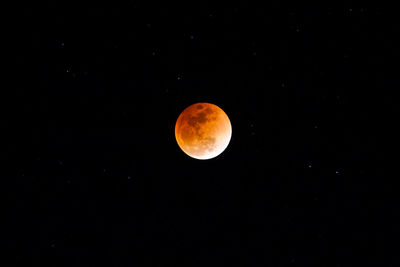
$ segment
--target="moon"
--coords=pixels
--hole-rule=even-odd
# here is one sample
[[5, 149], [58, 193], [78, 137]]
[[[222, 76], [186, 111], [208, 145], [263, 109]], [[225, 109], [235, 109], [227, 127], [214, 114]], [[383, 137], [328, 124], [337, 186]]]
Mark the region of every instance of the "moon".
[[232, 134], [232, 129], [230, 121], [226, 113], [216, 105], [208, 103], [196, 103], [186, 108], [180, 115], [177, 120], [175, 127], [175, 134], [176, 140], [181, 150], [189, 156], [196, 159], [203, 160], [214, 158], [221, 154], [228, 147]]

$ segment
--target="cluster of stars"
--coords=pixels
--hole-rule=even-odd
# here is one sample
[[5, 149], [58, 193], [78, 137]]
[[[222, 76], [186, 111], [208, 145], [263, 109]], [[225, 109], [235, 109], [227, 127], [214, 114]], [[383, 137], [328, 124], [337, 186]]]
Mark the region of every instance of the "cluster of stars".
[[[308, 163], [307, 166], [307, 168], [311, 169], [312, 167], [313, 169], [313, 164], [312, 163]], [[337, 168], [335, 171], [336, 176], [337, 175], [341, 174], [341, 173]]]

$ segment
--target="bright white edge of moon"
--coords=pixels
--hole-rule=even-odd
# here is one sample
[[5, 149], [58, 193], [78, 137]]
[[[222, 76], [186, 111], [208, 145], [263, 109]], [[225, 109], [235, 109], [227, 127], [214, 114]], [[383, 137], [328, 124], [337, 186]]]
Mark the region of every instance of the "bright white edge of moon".
[[218, 140], [219, 139], [216, 143], [218, 144], [216, 148], [212, 151], [205, 152], [204, 155], [198, 156], [191, 155], [188, 153], [183, 149], [182, 149], [189, 157], [194, 158], [200, 160], [206, 160], [214, 158], [218, 156], [225, 151], [225, 150], [228, 146], [230, 142], [232, 134], [232, 127], [230, 121], [228, 121], [229, 123], [229, 130], [228, 132], [223, 134], [223, 135], [218, 136]]

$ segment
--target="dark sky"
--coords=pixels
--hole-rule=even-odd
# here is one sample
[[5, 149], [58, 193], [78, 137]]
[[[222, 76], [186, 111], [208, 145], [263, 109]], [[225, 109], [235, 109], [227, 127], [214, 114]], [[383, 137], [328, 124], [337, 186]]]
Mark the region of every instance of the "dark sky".
[[[1, 187], [6, 197], [4, 246], [11, 257], [10, 266], [164, 266], [355, 266], [361, 263], [396, 266], [395, 249], [389, 245], [398, 229], [399, 209], [391, 157], [398, 101], [392, 93], [399, 88], [398, 73], [399, 44], [394, 41], [400, 33], [396, 15], [388, 9], [351, 7], [310, 9], [232, 3], [227, 5], [201, 3], [175, 6], [147, 1], [133, 1], [86, 4], [56, 1], [39, 1], [20, 8], [12, 22], [12, 84], [2, 94], [2, 132], [6, 134], [0, 156], [4, 164]], [[230, 118], [233, 131], [231, 143], [222, 155], [212, 160], [200, 161], [186, 156], [175, 143], [174, 130], [176, 119], [187, 106], [198, 102], [210, 102], [222, 108]]]

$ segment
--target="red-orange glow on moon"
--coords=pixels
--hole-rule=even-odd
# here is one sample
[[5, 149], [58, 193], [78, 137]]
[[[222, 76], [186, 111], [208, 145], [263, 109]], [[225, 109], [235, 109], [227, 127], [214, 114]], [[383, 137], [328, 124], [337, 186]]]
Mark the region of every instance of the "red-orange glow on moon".
[[230, 142], [232, 131], [230, 120], [224, 111], [216, 105], [208, 103], [198, 103], [190, 106], [181, 113], [177, 120], [175, 128], [175, 137], [180, 148], [189, 156], [198, 159], [210, 159], [216, 157], [224, 151]]

